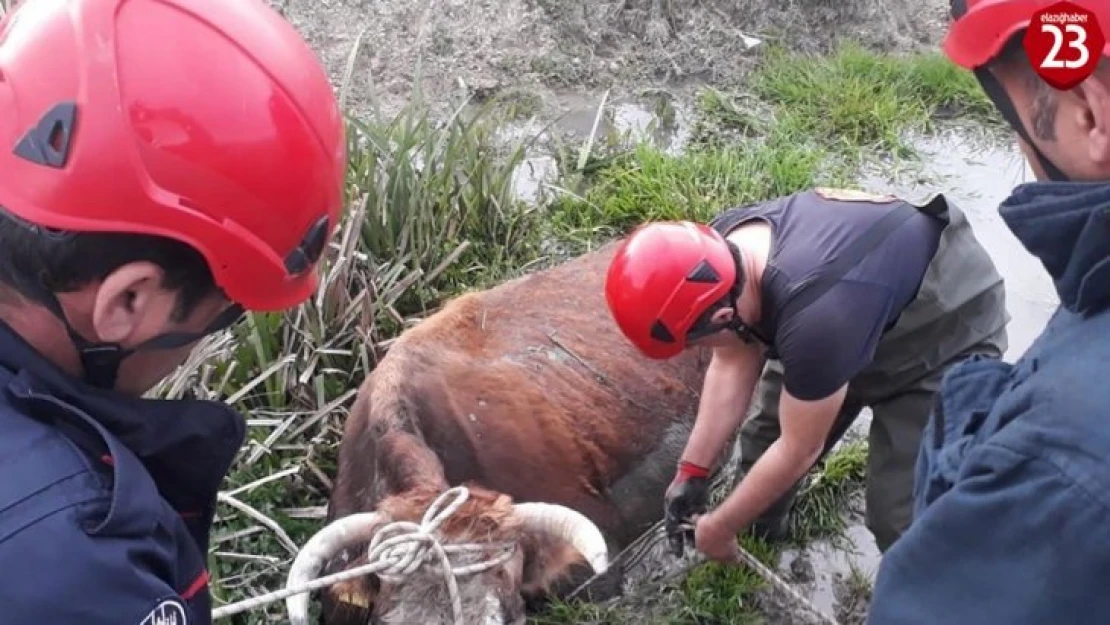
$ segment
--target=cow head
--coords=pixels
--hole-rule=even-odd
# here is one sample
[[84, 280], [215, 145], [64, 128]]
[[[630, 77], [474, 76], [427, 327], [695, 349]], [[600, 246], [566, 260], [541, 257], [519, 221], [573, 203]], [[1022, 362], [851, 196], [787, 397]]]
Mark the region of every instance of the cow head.
[[[464, 622], [482, 625], [514, 625], [524, 622], [524, 597], [540, 595], [575, 569], [586, 565], [598, 574], [607, 568], [608, 549], [600, 530], [582, 514], [563, 506], [539, 503], [513, 503], [508, 496], [470, 485], [463, 494], [466, 498], [454, 511], [444, 515], [443, 505], [454, 499], [455, 492], [441, 493], [429, 490], [412, 490], [384, 499], [374, 512], [353, 514], [334, 521], [313, 537], [297, 555], [287, 579], [290, 587], [315, 578], [324, 566], [333, 571], [345, 570], [366, 564], [372, 537], [389, 524], [400, 520], [418, 524], [435, 515], [434, 504], [442, 516], [442, 522], [432, 533], [446, 549], [452, 569], [483, 563], [493, 563], [486, 569], [454, 577]], [[426, 561], [405, 574], [389, 571], [337, 583], [324, 591], [325, 620], [332, 625], [419, 623], [430, 625], [451, 625], [455, 623], [449, 586], [435, 548], [428, 548]], [[291, 625], [308, 625], [308, 593], [302, 593], [286, 599]], [[453, 546], [473, 545], [460, 552]]]

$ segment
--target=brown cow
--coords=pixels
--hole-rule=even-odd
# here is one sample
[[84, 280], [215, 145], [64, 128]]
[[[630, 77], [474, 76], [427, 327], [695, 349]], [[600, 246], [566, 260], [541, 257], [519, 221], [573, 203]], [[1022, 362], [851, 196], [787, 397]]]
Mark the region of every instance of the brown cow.
[[[327, 517], [332, 527], [304, 548], [291, 568], [290, 584], [366, 563], [367, 544], [373, 532], [392, 519], [419, 522], [432, 501], [452, 485], [468, 484], [471, 498], [439, 529], [445, 543], [489, 542], [489, 558], [497, 555], [495, 543], [513, 546], [512, 559], [487, 571], [457, 578], [466, 623], [523, 623], [526, 600], [560, 593], [595, 569], [605, 567], [605, 540], [612, 555], [662, 517], [662, 499], [693, 423], [709, 354], [692, 351], [666, 362], [643, 358], [620, 334], [604, 305], [603, 284], [613, 244], [557, 266], [486, 290], [462, 295], [400, 337], [362, 386], [347, 421]], [[332, 624], [399, 623], [445, 624], [454, 622], [444, 574], [433, 561], [404, 581], [371, 576], [337, 584], [323, 593], [325, 621]], [[307, 593], [287, 600], [293, 624], [307, 623]], [[548, 502], [548, 507], [512, 502]]]

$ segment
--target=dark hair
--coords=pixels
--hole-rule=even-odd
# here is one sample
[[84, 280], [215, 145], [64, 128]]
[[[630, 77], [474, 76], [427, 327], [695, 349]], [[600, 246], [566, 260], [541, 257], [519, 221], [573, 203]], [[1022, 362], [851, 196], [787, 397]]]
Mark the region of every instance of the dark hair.
[[72, 291], [104, 278], [124, 264], [144, 261], [156, 264], [164, 271], [163, 287], [178, 291], [177, 309], [173, 312], [177, 320], [187, 317], [200, 301], [218, 289], [205, 259], [197, 250], [182, 242], [159, 236], [109, 232], [101, 233], [77, 233], [44, 228], [23, 220], [0, 207], [0, 283], [14, 290], [24, 297], [36, 301], [40, 299], [32, 285], [38, 284], [53, 293]]
[[1032, 127], [1032, 134], [1041, 140], [1052, 141], [1056, 139], [1055, 124], [1058, 107], [1057, 95], [1054, 88], [1041, 79], [1033, 69], [1023, 45], [1024, 30], [1011, 37], [1001, 51], [989, 64], [989, 69], [1015, 72], [1021, 77], [1033, 96], [1031, 115]]

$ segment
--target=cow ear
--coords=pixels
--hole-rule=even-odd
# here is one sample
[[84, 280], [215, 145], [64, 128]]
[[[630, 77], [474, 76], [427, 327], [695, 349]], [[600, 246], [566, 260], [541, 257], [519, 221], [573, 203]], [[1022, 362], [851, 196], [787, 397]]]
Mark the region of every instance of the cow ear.
[[521, 593], [527, 597], [550, 595], [558, 595], [569, 591], [592, 575], [592, 568], [580, 552], [565, 539], [544, 531], [528, 530], [522, 536], [520, 545], [523, 553], [523, 561], [521, 579]]

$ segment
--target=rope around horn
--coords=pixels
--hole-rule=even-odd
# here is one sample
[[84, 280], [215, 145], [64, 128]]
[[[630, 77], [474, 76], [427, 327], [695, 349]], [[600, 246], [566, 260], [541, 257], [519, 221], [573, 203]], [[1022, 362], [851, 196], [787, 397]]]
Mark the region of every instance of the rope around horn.
[[464, 625], [457, 578], [485, 571], [506, 562], [512, 556], [515, 544], [498, 545], [504, 552], [491, 559], [462, 566], [453, 567], [448, 554], [479, 553], [489, 548], [489, 545], [474, 543], [443, 545], [435, 534], [439, 528], [469, 497], [469, 489], [460, 486], [446, 490], [429, 506], [419, 524], [407, 521], [396, 521], [385, 525], [376, 532], [368, 547], [367, 564], [313, 580], [300, 585], [271, 592], [213, 610], [211, 619], [215, 620], [270, 604], [300, 593], [308, 592], [368, 574], [377, 574], [382, 579], [391, 583], [401, 583], [433, 557], [439, 560], [452, 604], [453, 619], [456, 625]]
[[[452, 602], [453, 617], [456, 625], [464, 625], [461, 612], [461, 599], [458, 593], [457, 577], [481, 572], [502, 564], [511, 557], [515, 546], [511, 544], [502, 545], [504, 552], [493, 559], [453, 568], [447, 553], [481, 552], [489, 546], [476, 543], [453, 545], [442, 545], [433, 533], [469, 499], [469, 489], [459, 486], [444, 491], [427, 509], [420, 524], [404, 521], [396, 521], [385, 525], [376, 532], [368, 548], [367, 564], [313, 580], [297, 586], [289, 587], [221, 607], [212, 611], [212, 621], [270, 604], [300, 593], [309, 592], [355, 578], [376, 573], [385, 581], [400, 583], [429, 560], [429, 551], [439, 558]], [[769, 568], [741, 547], [739, 551], [742, 560], [763, 578], [828, 625], [839, 625], [837, 621], [819, 610]], [[705, 562], [704, 556], [697, 554], [692, 565]], [[390, 538], [382, 538], [392, 533], [399, 534]], [[445, 504], [453, 496], [456, 500]]]

